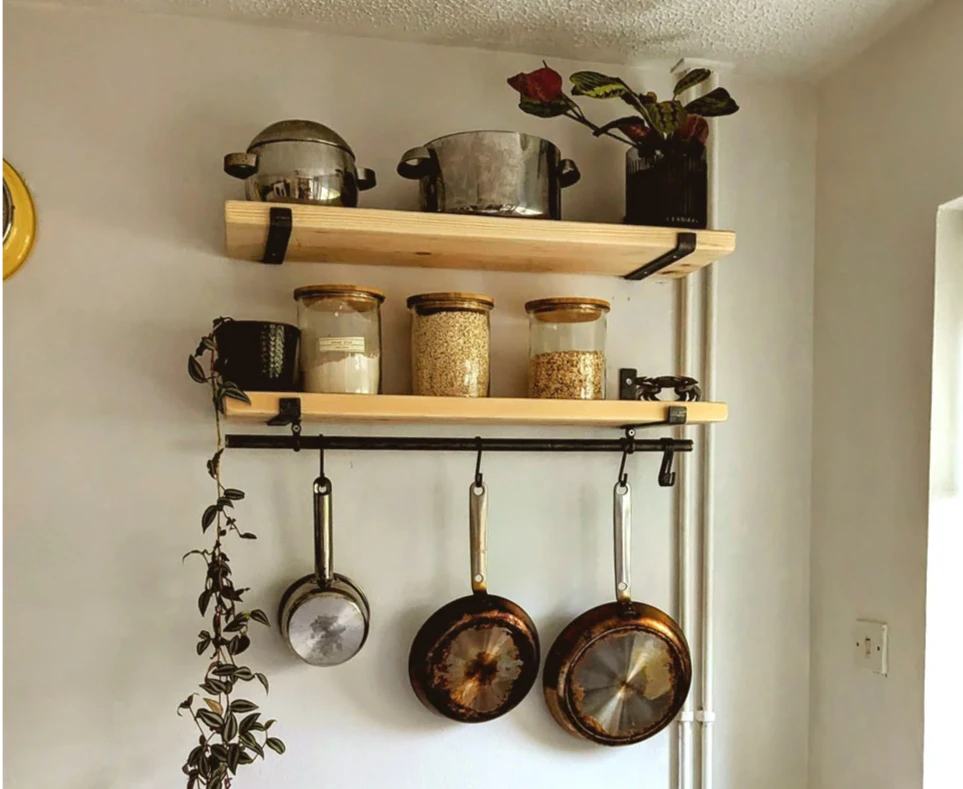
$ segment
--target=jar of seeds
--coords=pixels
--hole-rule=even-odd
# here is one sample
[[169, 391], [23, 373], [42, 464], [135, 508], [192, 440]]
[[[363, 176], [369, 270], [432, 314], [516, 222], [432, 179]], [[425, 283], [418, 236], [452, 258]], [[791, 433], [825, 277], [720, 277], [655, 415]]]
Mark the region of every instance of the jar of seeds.
[[529, 397], [556, 399], [605, 399], [605, 369], [606, 315], [610, 309], [610, 304], [604, 300], [584, 298], [549, 298], [527, 302], [525, 308], [529, 316]]
[[406, 303], [412, 313], [411, 344], [412, 387], [414, 395], [461, 397], [485, 397], [489, 395], [490, 331], [489, 316], [495, 302], [488, 296], [464, 293], [429, 293], [411, 296]]

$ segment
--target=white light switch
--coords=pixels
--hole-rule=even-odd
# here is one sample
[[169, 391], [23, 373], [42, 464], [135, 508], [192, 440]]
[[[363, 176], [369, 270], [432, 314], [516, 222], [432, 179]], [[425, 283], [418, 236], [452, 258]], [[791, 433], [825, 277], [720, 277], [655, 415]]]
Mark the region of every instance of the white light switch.
[[888, 672], [888, 627], [886, 623], [864, 620], [857, 620], [853, 633], [854, 654], [857, 667], [869, 671], [885, 676]]

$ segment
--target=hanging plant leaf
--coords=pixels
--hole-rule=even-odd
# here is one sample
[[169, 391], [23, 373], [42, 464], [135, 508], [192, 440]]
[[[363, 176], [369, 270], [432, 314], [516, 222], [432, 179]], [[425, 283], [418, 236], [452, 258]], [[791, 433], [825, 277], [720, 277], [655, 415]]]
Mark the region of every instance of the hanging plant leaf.
[[225, 719], [223, 735], [225, 740], [232, 740], [238, 735], [238, 722], [235, 716], [229, 713]]
[[739, 106], [725, 88], [716, 88], [708, 93], [688, 103], [685, 108], [688, 113], [709, 117], [719, 117], [733, 114], [739, 110]]
[[232, 383], [228, 382], [223, 384], [223, 396], [248, 404], [252, 404], [249, 398], [239, 387]]
[[572, 74], [570, 80], [573, 86], [571, 94], [603, 99], [622, 96], [633, 91], [619, 78], [591, 71], [580, 71]]
[[249, 612], [249, 618], [254, 621], [269, 627], [269, 619], [263, 610], [259, 609], [254, 609]]
[[686, 119], [688, 113], [680, 102], [673, 100], [651, 104], [646, 107], [646, 113], [653, 127], [665, 138], [670, 137]]
[[218, 512], [218, 507], [215, 505], [210, 505], [205, 510], [201, 519], [202, 531], [206, 531], [214, 521], [216, 519]]
[[254, 674], [249, 667], [237, 667], [234, 672], [234, 678], [249, 681], [254, 679]]
[[229, 710], [233, 713], [238, 714], [250, 712], [258, 709], [258, 705], [251, 701], [244, 699], [237, 699], [230, 702]]
[[219, 679], [214, 677], [210, 677], [200, 687], [206, 692], [216, 694], [228, 693], [230, 690], [230, 685]]
[[237, 642], [232, 648], [232, 654], [239, 655], [246, 651], [250, 646], [251, 642], [249, 637], [244, 633], [237, 638]]
[[194, 694], [186, 698], [178, 707], [178, 714], [180, 714], [180, 711], [184, 709], [191, 709], [193, 701], [194, 695]]
[[703, 68], [697, 68], [688, 71], [676, 84], [672, 95], [676, 97], [687, 90], [700, 84], [708, 79], [711, 75], [711, 70]]
[[204, 699], [205, 702], [211, 710], [220, 715], [223, 715], [223, 709], [219, 702], [213, 699], [205, 698]]
[[213, 668], [211, 673], [217, 676], [234, 676], [237, 671], [237, 667], [231, 664], [221, 664]]
[[201, 593], [198, 599], [198, 607], [202, 616], [205, 616], [211, 598], [214, 590], [208, 589]]
[[269, 685], [267, 677], [262, 673], [259, 672], [255, 674], [257, 678], [264, 688], [266, 693], [270, 692], [269, 691]]
[[251, 733], [241, 733], [239, 737], [240, 742], [255, 752], [262, 758], [264, 757], [264, 751], [257, 739]]
[[265, 745], [279, 754], [283, 754], [285, 752], [286, 748], [285, 744], [279, 738], [270, 737], [265, 740]]
[[197, 643], [196, 649], [198, 656], [203, 655], [206, 650], [210, 647], [211, 641], [210, 639], [203, 639]]
[[207, 461], [207, 467], [208, 473], [212, 478], [216, 479], [219, 468], [219, 464], [221, 456], [224, 450], [220, 448], [211, 459]]
[[260, 712], [253, 712], [242, 719], [239, 724], [239, 731], [242, 736], [246, 733], [252, 730], [257, 721], [260, 716]]
[[207, 381], [203, 368], [194, 356], [189, 356], [188, 370], [190, 378], [198, 383], [206, 383]]
[[199, 709], [196, 714], [196, 717], [213, 729], [219, 731], [224, 724], [224, 721], [220, 714], [207, 709]]
[[227, 764], [232, 774], [236, 774], [238, 764], [239, 764], [241, 753], [241, 747], [237, 744], [233, 744], [228, 747], [228, 757]]
[[240, 500], [244, 499], [245, 495], [243, 491], [236, 489], [232, 488], [228, 488], [223, 491], [223, 496], [228, 499], [233, 501]]
[[563, 115], [569, 110], [569, 105], [567, 101], [561, 97], [552, 101], [545, 102], [527, 98], [521, 96], [518, 107], [525, 113], [538, 117], [545, 118], [550, 118]]

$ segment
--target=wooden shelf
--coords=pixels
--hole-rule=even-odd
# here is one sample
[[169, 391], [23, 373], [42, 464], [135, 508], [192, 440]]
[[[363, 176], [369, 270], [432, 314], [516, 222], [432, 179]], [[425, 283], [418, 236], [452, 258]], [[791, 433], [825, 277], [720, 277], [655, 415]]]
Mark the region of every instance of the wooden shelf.
[[[624, 276], [675, 248], [679, 229], [610, 224], [501, 218], [291, 204], [292, 226], [286, 260], [463, 269]], [[267, 237], [270, 208], [279, 204], [249, 201], [226, 201], [225, 208], [227, 255], [235, 259], [262, 260]], [[655, 276], [666, 278], [681, 278], [731, 253], [735, 248], [735, 234], [727, 231], [697, 231], [696, 251], [670, 265]]]
[[688, 424], [726, 421], [728, 407], [723, 403], [690, 403], [605, 400], [591, 401], [545, 400], [518, 398], [457, 398], [392, 395], [365, 395], [247, 392], [251, 405], [229, 399], [225, 400], [226, 416], [231, 419], [265, 422], [278, 413], [280, 397], [297, 397], [301, 399], [302, 420], [306, 422], [386, 422], [424, 424], [504, 424], [598, 426], [616, 426], [664, 421], [670, 405], [686, 406]]

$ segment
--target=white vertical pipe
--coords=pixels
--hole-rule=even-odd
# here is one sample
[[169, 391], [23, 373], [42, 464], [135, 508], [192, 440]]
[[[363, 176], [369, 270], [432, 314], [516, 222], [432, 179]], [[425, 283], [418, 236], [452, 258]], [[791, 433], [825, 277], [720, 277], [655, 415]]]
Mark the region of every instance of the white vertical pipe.
[[[693, 624], [692, 605], [692, 575], [690, 567], [692, 552], [692, 539], [691, 530], [694, 488], [689, 476], [691, 470], [688, 455], [679, 455], [677, 461], [677, 601], [677, 621], [683, 632], [688, 633]], [[678, 281], [677, 356], [676, 375], [687, 376], [692, 372], [693, 344], [695, 337], [691, 307], [694, 299], [695, 281], [693, 277], [684, 277]], [[694, 719], [692, 693], [690, 693], [677, 719], [679, 724], [677, 735], [677, 786], [681, 789], [693, 789], [694, 771], [692, 724]], [[683, 59], [672, 68], [673, 78], [680, 78], [690, 66]], [[677, 437], [689, 438], [689, 429], [683, 426], [677, 429]]]
[[[701, 708], [696, 718], [701, 722], [702, 744], [700, 751], [701, 789], [713, 789], [713, 726], [715, 715], [713, 702], [714, 648], [713, 636], [714, 612], [714, 547], [715, 475], [714, 432], [709, 424], [703, 427], [702, 520], [702, 632], [701, 636], [702, 658]], [[704, 333], [703, 373], [702, 380], [704, 397], [710, 402], [715, 400], [717, 319], [716, 314], [717, 283], [715, 265], [704, 269], [703, 321]], [[718, 226], [719, 183], [719, 125], [714, 123], [710, 136], [708, 186], [708, 222], [710, 229]], [[718, 86], [717, 71], [713, 71], [709, 84], [711, 89]]]

